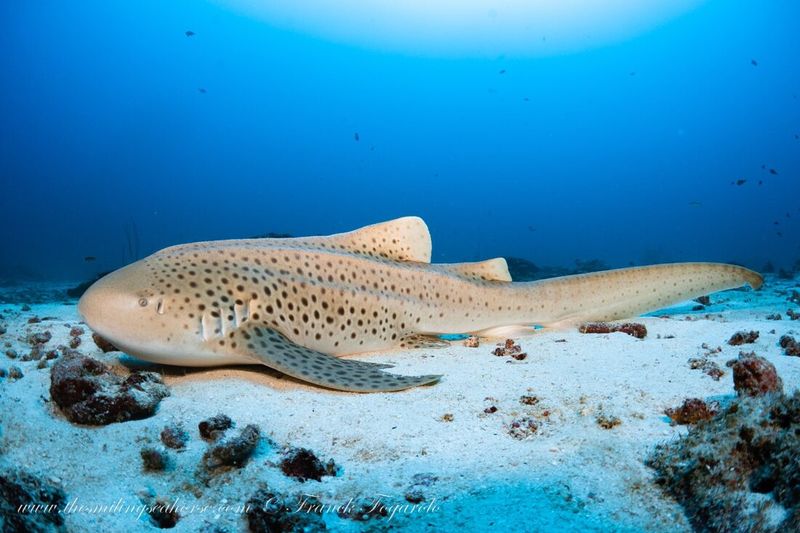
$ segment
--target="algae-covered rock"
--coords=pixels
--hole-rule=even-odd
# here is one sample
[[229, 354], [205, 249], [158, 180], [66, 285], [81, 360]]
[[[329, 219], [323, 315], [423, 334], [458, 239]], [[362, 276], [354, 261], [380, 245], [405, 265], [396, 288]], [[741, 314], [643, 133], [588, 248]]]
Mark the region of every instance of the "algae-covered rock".
[[221, 436], [225, 431], [233, 426], [232, 420], [226, 414], [217, 414], [217, 415], [202, 421], [198, 424], [198, 429], [201, 437], [206, 440], [215, 440]]
[[800, 401], [800, 391], [790, 396], [775, 392], [758, 396], [741, 395], [725, 410], [707, 421], [699, 421], [682, 439], [659, 446], [648, 460], [648, 465], [657, 471], [656, 482], [683, 505], [687, 515], [696, 530], [714, 532], [769, 532], [800, 531]]
[[320, 481], [322, 476], [336, 476], [338, 468], [332, 458], [327, 463], [323, 463], [316, 455], [313, 451], [305, 448], [289, 448], [283, 451], [283, 457], [280, 463], [280, 468], [286, 476], [292, 477], [302, 482], [309, 480], [313, 480]]
[[27, 531], [66, 531], [64, 523], [64, 515], [58, 511], [63, 510], [67, 499], [62, 489], [48, 483], [25, 471], [6, 468], [4, 464], [0, 469], [0, 531], [6, 532]]
[[145, 446], [140, 451], [144, 470], [152, 472], [156, 472], [165, 470], [169, 463], [169, 457], [165, 450], [150, 446]]
[[306, 495], [299, 495], [293, 498], [279, 495], [265, 486], [259, 489], [247, 502], [246, 518], [249, 531], [255, 533], [294, 532], [313, 533], [327, 529], [320, 512], [316, 512], [320, 509], [319, 501]]
[[257, 426], [251, 424], [242, 429], [238, 436], [232, 437], [210, 447], [203, 457], [203, 465], [207, 471], [213, 471], [222, 467], [235, 467], [239, 468], [243, 466], [254, 452], [260, 439], [260, 431]]
[[182, 517], [178, 511], [179, 499], [173, 500], [158, 496], [154, 490], [150, 488], [146, 488], [139, 491], [138, 495], [140, 500], [145, 507], [151, 522], [155, 527], [162, 529], [174, 528]]
[[189, 435], [181, 424], [171, 424], [164, 427], [160, 434], [160, 439], [166, 447], [174, 449], [183, 449], [188, 441]]
[[124, 377], [116, 374], [105, 364], [93, 358], [81, 356], [61, 359], [52, 367], [50, 393], [52, 398], [70, 422], [92, 425], [104, 425], [112, 423], [146, 418], [154, 414], [161, 399], [169, 395], [169, 390], [157, 374], [150, 372], [133, 372]]
[[739, 358], [729, 362], [733, 372], [734, 387], [739, 395], [759, 396], [764, 394], [783, 391], [782, 381], [773, 364], [762, 357], [752, 354], [740, 354]]

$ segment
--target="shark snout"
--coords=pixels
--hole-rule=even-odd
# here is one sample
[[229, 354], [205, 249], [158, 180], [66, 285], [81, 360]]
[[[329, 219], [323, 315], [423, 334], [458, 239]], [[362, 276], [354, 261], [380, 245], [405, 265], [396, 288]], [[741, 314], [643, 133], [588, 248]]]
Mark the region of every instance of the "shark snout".
[[103, 278], [88, 288], [79, 300], [78, 310], [83, 319], [90, 328], [102, 336], [106, 336], [111, 332], [114, 322], [122, 318], [127, 298]]
[[89, 287], [79, 300], [78, 311], [86, 323], [91, 329], [112, 342], [127, 337], [127, 333], [151, 304], [152, 294], [144, 269], [135, 262], [102, 278]]

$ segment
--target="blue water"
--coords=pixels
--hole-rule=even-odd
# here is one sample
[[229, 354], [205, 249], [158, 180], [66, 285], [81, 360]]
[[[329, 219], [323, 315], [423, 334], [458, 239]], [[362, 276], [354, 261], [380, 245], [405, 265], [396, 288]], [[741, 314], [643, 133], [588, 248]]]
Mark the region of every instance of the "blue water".
[[0, 251], [0, 277], [86, 278], [168, 245], [189, 241], [243, 237], [273, 231], [298, 235], [332, 233], [411, 213], [426, 218], [434, 238], [434, 261], [470, 260], [505, 255], [525, 257], [539, 264], [571, 266], [575, 259], [599, 258], [611, 266], [682, 260], [736, 261], [758, 269], [767, 261], [789, 268], [800, 255], [800, 137], [800, 3], [790, 0], [712, 0], [642, 32], [598, 46], [550, 55], [500, 54], [487, 57], [376, 47], [276, 25], [219, 2], [135, 0], [42, 1], [8, 0], [0, 3]]

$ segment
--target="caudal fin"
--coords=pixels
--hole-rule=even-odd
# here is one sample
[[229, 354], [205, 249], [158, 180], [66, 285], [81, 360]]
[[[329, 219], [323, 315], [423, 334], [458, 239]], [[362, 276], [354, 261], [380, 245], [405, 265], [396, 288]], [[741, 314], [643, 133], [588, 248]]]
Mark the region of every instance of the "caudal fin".
[[739, 287], [746, 284], [757, 290], [763, 285], [763, 277], [754, 271], [735, 265], [712, 263], [677, 263], [640, 267], [627, 268], [545, 280], [528, 284], [531, 292], [527, 296], [543, 303], [539, 306], [537, 322], [543, 325], [556, 325], [576, 323], [584, 321], [607, 321], [633, 317], [717, 291]]

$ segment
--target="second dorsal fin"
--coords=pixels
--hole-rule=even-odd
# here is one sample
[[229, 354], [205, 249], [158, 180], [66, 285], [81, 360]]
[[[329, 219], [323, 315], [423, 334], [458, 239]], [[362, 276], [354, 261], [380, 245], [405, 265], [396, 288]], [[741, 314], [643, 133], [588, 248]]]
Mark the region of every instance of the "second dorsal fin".
[[444, 264], [436, 265], [445, 271], [465, 278], [492, 281], [498, 281], [511, 282], [512, 280], [505, 258], [495, 258], [479, 262]]

